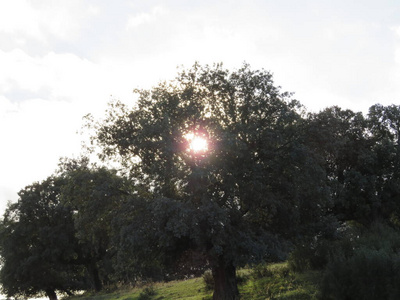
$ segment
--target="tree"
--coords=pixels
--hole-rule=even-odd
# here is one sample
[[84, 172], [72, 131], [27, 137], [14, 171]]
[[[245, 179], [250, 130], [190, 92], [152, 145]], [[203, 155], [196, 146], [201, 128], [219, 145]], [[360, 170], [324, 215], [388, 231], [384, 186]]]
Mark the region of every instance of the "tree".
[[[298, 102], [290, 99], [291, 95], [274, 86], [271, 74], [265, 71], [252, 71], [248, 65], [234, 72], [223, 69], [221, 65], [203, 67], [196, 64], [190, 69], [179, 74], [175, 81], [161, 83], [150, 90], [136, 90], [139, 96], [137, 104], [130, 108], [120, 103], [112, 104], [105, 120], [93, 124], [95, 132], [93, 141], [102, 148], [102, 159], [117, 159], [129, 170], [132, 180], [146, 189], [152, 196], [147, 198], [137, 194], [136, 201], [145, 202], [144, 212], [131, 222], [131, 235], [126, 238], [134, 245], [153, 244], [148, 250], [166, 255], [173, 252], [182, 253], [188, 249], [197, 249], [205, 254], [210, 265], [215, 283], [214, 299], [239, 299], [235, 272], [237, 267], [247, 263], [273, 257], [283, 257], [283, 242], [309, 233], [321, 219], [327, 196], [323, 170], [318, 165], [313, 154], [304, 142], [303, 120]], [[205, 138], [209, 149], [196, 152], [189, 147], [189, 136]]]
[[2, 286], [2, 292], [9, 296], [18, 296], [31, 297], [46, 294], [50, 300], [57, 299], [56, 292], [68, 293], [85, 288], [83, 270], [80, 265], [76, 263], [78, 252], [78, 244], [75, 235], [71, 210], [60, 202], [60, 189], [64, 182], [62, 178], [56, 177], [50, 177], [44, 181], [28, 186], [19, 192], [19, 202], [9, 205], [1, 222], [0, 233], [0, 253], [2, 260], [2, 267], [0, 273], [0, 278]]
[[333, 201], [333, 213], [342, 221], [352, 220], [364, 225], [369, 226], [379, 220], [393, 221], [398, 222], [399, 207], [397, 201], [400, 190], [400, 149], [399, 145], [400, 119], [400, 110], [398, 106], [392, 105], [387, 107], [377, 104], [370, 108], [367, 118], [360, 113], [342, 109], [338, 107], [331, 107], [310, 116], [308, 127], [308, 144], [320, 156], [320, 164], [324, 166]]
[[327, 108], [317, 114], [313, 114], [309, 117], [308, 132], [307, 136], [309, 145], [320, 156], [320, 163], [324, 168], [327, 176], [326, 179], [331, 191], [331, 197], [333, 201], [333, 213], [342, 221], [354, 220], [365, 225], [370, 224], [379, 217], [379, 200], [376, 195], [375, 182], [376, 184], [376, 158], [372, 149], [375, 143], [373, 140], [368, 137], [368, 122], [361, 113], [357, 113], [350, 110], [344, 110], [336, 106]]
[[0, 225], [0, 252], [3, 264], [0, 274], [0, 278], [4, 293], [10, 296], [35, 296], [44, 293], [52, 300], [57, 298], [56, 292], [71, 293], [76, 290], [86, 290], [92, 287], [97, 291], [101, 290], [104, 282], [108, 284], [113, 273], [112, 260], [117, 251], [112, 242], [112, 225], [117, 211], [129, 193], [127, 181], [116, 174], [116, 171], [89, 165], [88, 159], [84, 158], [79, 160], [65, 160], [61, 162], [59, 172], [40, 183], [35, 183], [20, 191], [18, 203], [10, 204]]
[[376, 182], [375, 187], [376, 191], [376, 195], [380, 203], [379, 211], [382, 217], [387, 220], [390, 219], [399, 226], [400, 207], [398, 202], [400, 191], [400, 106], [396, 105], [385, 106], [377, 104], [370, 107], [368, 117], [370, 138], [373, 143], [372, 151], [375, 157], [374, 171], [376, 175]]
[[75, 233], [77, 239], [80, 246], [80, 251], [79, 255], [80, 261], [87, 269], [91, 279], [93, 287], [97, 291], [101, 290], [104, 282], [110, 281], [109, 275], [114, 272], [111, 261], [117, 250], [112, 243], [112, 227], [113, 221], [120, 206], [129, 194], [129, 185], [124, 178], [117, 175], [115, 170], [110, 170], [104, 167], [90, 166], [87, 157], [80, 160], [66, 160], [60, 163], [59, 175], [63, 178], [65, 182], [61, 189], [61, 201], [73, 211], [73, 217]]

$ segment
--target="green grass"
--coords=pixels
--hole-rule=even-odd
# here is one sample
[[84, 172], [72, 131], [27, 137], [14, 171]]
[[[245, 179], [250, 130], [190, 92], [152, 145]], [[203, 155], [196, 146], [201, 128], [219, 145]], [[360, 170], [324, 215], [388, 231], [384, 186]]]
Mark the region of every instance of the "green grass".
[[70, 300], [142, 300], [150, 299], [155, 300], [169, 300], [178, 299], [201, 300], [212, 299], [212, 292], [205, 290], [203, 280], [201, 277], [192, 279], [180, 281], [173, 281], [165, 283], [156, 283], [147, 287], [154, 289], [155, 294], [146, 298], [145, 287], [141, 288], [125, 289], [119, 290], [115, 292], [103, 294], [93, 294], [85, 293], [84, 295], [64, 298]]
[[[318, 282], [321, 274], [316, 271], [311, 271], [300, 274], [290, 272], [286, 263], [280, 263], [267, 266], [260, 266], [253, 269], [245, 269], [238, 272], [239, 281], [240, 281], [239, 289], [243, 300], [259, 300], [264, 299], [275, 300], [317, 300]], [[174, 300], [178, 299], [201, 300], [208, 300], [212, 299], [212, 291], [206, 291], [202, 277], [180, 281], [175, 281], [164, 283], [157, 283], [140, 288], [128, 289], [121, 289], [115, 292], [96, 294], [85, 293], [84, 295], [64, 298], [68, 300]]]
[[301, 274], [290, 272], [287, 263], [280, 263], [267, 266], [262, 266], [254, 269], [251, 274], [251, 279], [247, 283], [242, 286], [241, 293], [241, 299], [252, 299], [256, 300], [260, 299], [293, 300], [316, 300], [318, 292], [318, 283], [321, 275], [320, 272], [314, 271], [309, 271]]

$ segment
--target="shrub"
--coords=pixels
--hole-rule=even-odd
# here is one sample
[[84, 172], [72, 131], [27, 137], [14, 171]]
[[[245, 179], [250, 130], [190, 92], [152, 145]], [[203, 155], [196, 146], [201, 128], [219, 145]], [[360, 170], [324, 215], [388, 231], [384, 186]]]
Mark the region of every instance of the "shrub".
[[288, 266], [286, 265], [282, 265], [284, 266], [280, 266], [280, 267], [275, 269], [274, 272], [275, 275], [281, 278], [287, 278], [290, 274], [290, 270]]
[[214, 281], [211, 270], [206, 270], [203, 275], [203, 279], [206, 291], [210, 291], [214, 289]]
[[237, 280], [237, 284], [240, 285], [245, 284], [248, 280], [248, 278], [249, 280], [248, 275], [243, 274], [239, 273], [237, 273], [236, 280]]
[[288, 262], [290, 270], [294, 271], [295, 272], [302, 272], [311, 268], [311, 258], [314, 254], [314, 251], [309, 247], [307, 247], [303, 245], [297, 247], [293, 250], [289, 256]]
[[399, 299], [400, 291], [398, 287], [398, 282], [400, 278], [400, 232], [386, 226], [378, 224], [373, 226], [370, 230], [358, 238], [352, 240], [352, 251], [348, 251], [348, 243], [339, 244], [342, 246], [331, 256], [330, 261], [324, 273], [321, 285], [321, 299], [327, 299], [337, 300], [344, 299], [353, 299], [372, 300], [379, 299], [383, 300], [388, 299]]
[[319, 270], [324, 268], [328, 264], [329, 258], [332, 252], [337, 246], [337, 242], [323, 239], [307, 244], [305, 244], [298, 246], [290, 253], [288, 261], [290, 270], [294, 272], [303, 272], [307, 270]]
[[321, 292], [324, 299], [362, 299], [366, 300], [381, 299], [389, 299], [390, 291], [388, 288], [396, 274], [396, 272], [393, 267], [393, 258], [383, 250], [360, 249], [349, 259], [344, 260], [338, 259], [330, 263], [326, 271], [323, 279]]
[[265, 264], [259, 264], [252, 268], [251, 277], [254, 279], [259, 279], [272, 276], [272, 273], [269, 267], [269, 265], [264, 263]]
[[138, 300], [149, 300], [153, 297], [152, 296], [156, 295], [156, 292], [153, 286], [149, 286], [145, 288], [144, 289], [140, 294], [138, 298]]
[[307, 241], [302, 241], [302, 244], [296, 246], [294, 250], [290, 253], [288, 261], [290, 270], [294, 272], [302, 272], [308, 270], [323, 270], [332, 259], [334, 257], [338, 255], [348, 257], [352, 255], [355, 243], [358, 239], [360, 235], [360, 226], [356, 223], [345, 223], [337, 229], [336, 234], [325, 235], [319, 236]]
[[[259, 296], [268, 297], [265, 299], [275, 299], [274, 297], [293, 288], [295, 284], [295, 277], [291, 274], [287, 264], [285, 263], [281, 263], [277, 264], [261, 264], [254, 267], [251, 274], [251, 278], [252, 294]], [[291, 299], [297, 299], [296, 297]]]

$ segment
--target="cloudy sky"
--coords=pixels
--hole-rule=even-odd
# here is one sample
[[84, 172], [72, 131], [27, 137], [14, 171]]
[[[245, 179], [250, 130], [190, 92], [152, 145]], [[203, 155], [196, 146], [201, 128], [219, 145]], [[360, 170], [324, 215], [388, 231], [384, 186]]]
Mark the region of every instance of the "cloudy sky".
[[16, 201], [18, 190], [33, 182], [43, 180], [55, 171], [60, 156], [78, 156], [82, 137], [75, 133], [81, 128], [83, 116], [88, 113], [100, 115], [109, 101], [116, 98], [125, 102], [134, 101], [133, 88], [140, 87], [148, 88], [161, 80], [174, 78], [177, 66], [191, 66], [196, 60], [203, 64], [221, 62], [228, 68], [239, 68], [245, 60], [255, 69], [263, 68], [272, 72], [276, 82], [283, 90], [292, 92], [312, 112], [331, 105], [366, 112], [369, 106], [379, 102], [386, 105], [400, 102], [400, 2], [396, 0], [218, 0], [191, 1], [187, 0], [112, 0], [14, 0], [0, 2], [0, 213], [4, 210], [7, 200]]

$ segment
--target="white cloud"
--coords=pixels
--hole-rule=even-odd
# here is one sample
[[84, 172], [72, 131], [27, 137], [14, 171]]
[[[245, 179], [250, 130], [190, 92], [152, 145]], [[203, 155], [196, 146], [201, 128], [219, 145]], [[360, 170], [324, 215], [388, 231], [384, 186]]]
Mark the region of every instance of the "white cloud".
[[50, 0], [33, 1], [23, 0], [15, 0], [11, 1], [0, 1], [0, 32], [8, 34], [20, 42], [24, 42], [23, 37], [38, 40], [47, 44], [49, 36], [64, 40], [69, 40], [77, 38], [84, 24], [88, 22], [91, 17], [98, 15], [100, 9], [93, 5], [83, 6], [80, 0], [72, 0], [61, 2], [57, 2]]
[[5, 97], [1, 95], [0, 96], [0, 117], [1, 119], [5, 118], [8, 113], [16, 112], [16, 108], [14, 104], [8, 99]]
[[135, 28], [141, 25], [154, 22], [162, 16], [168, 13], [166, 9], [161, 6], [157, 6], [152, 9], [150, 13], [145, 13], [143, 12], [129, 17], [127, 23], [126, 27], [128, 30], [131, 29]]
[[391, 26], [390, 29], [390, 31], [391, 29], [393, 33], [394, 32], [398, 39], [399, 37], [400, 39], [400, 26]]
[[[50, 100], [66, 101], [78, 103], [83, 106], [92, 104], [95, 100], [105, 102], [104, 95], [109, 95], [112, 91], [112, 82], [107, 81], [111, 78], [105, 69], [98, 65], [85, 59], [82, 59], [73, 54], [58, 54], [51, 52], [43, 56], [33, 57], [19, 49], [8, 52], [0, 51], [0, 63], [7, 72], [0, 73], [0, 93], [6, 94], [13, 101], [20, 100], [18, 101], [29, 100], [33, 97], [44, 97]], [[17, 99], [13, 98], [17, 93], [21, 93], [22, 90], [25, 94], [25, 98], [21, 99]]]
[[21, 32], [23, 32], [29, 36], [38, 39], [43, 39], [43, 36], [39, 27], [39, 21], [40, 21], [38, 12], [30, 5], [28, 1], [24, 0], [17, 0], [13, 1], [0, 1], [0, 31], [11, 34], [15, 34]]
[[394, 59], [396, 64], [400, 66], [400, 26], [393, 26], [389, 28], [393, 33], [395, 37], [396, 42], [397, 41], [395, 50], [394, 51]]

